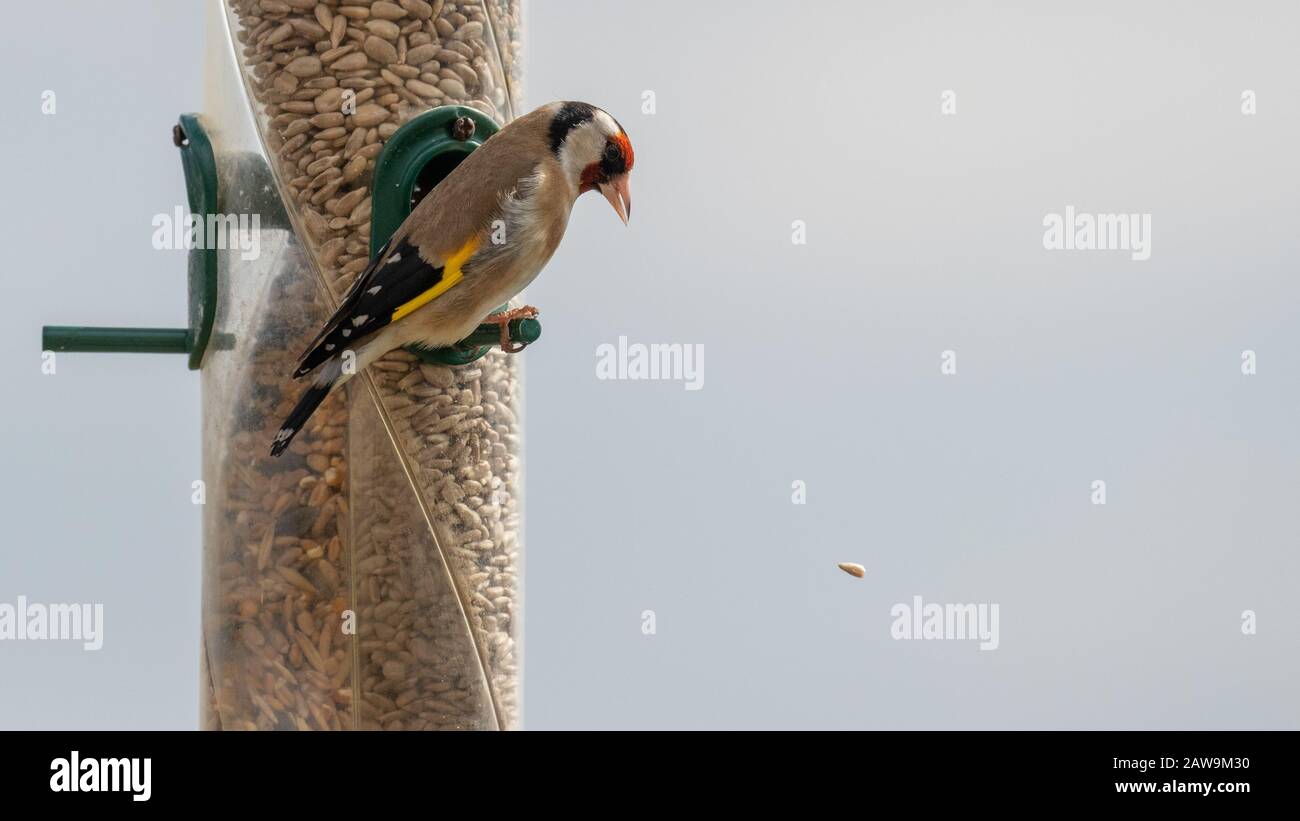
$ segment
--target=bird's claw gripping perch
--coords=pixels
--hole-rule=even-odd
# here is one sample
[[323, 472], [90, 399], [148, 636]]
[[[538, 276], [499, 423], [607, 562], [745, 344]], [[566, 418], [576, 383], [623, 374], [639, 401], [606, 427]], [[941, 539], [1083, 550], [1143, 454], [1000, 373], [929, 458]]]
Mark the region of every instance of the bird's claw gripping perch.
[[534, 319], [540, 314], [537, 308], [530, 306], [524, 306], [495, 314], [489, 315], [483, 322], [499, 325], [500, 333], [500, 348], [507, 353], [517, 353], [522, 351], [530, 344], [524, 341], [516, 345], [511, 342], [509, 324], [516, 319]]

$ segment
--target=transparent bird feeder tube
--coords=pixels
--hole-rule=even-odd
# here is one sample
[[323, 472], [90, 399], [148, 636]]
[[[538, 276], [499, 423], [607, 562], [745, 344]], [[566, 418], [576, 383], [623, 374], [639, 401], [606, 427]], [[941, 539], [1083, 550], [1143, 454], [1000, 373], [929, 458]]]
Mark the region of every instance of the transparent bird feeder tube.
[[515, 1], [457, 2], [430, 0], [207, 0], [209, 32], [203, 124], [213, 147], [222, 214], [259, 214], [258, 256], [234, 248], [218, 251], [213, 339], [202, 360], [204, 512], [202, 725], [211, 729], [505, 729], [519, 727], [521, 639], [521, 359], [495, 350], [454, 366], [422, 352], [398, 350], [377, 361], [324, 403], [281, 458], [270, 457], [269, 445], [304, 384], [290, 378], [298, 357], [371, 256], [376, 163], [389, 140], [421, 113], [460, 105], [502, 125], [518, 111], [520, 7]]

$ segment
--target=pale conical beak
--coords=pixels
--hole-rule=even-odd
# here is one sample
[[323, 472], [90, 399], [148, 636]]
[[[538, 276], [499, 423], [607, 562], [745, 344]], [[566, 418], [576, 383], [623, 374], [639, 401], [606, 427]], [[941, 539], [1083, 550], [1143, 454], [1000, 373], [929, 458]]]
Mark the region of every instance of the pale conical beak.
[[629, 180], [628, 174], [620, 174], [607, 182], [599, 184], [598, 188], [602, 194], [608, 201], [625, 224], [629, 222], [631, 207]]

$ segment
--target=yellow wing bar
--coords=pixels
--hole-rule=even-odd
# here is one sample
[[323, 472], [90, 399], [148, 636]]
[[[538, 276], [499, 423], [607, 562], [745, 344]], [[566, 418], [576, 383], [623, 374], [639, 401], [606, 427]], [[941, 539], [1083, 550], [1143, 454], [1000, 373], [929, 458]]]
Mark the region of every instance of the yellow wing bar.
[[391, 315], [391, 320], [396, 321], [418, 309], [444, 293], [463, 278], [462, 266], [473, 254], [480, 243], [476, 235], [463, 245], [444, 265], [443, 274], [438, 283], [411, 300], [397, 307]]

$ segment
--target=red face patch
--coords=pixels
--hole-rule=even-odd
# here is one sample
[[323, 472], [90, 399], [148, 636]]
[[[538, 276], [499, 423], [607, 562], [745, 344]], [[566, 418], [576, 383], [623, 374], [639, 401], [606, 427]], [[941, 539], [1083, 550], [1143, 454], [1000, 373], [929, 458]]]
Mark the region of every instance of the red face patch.
[[597, 185], [603, 178], [603, 173], [599, 163], [591, 163], [584, 168], [580, 177], [580, 193], [595, 189]]
[[625, 166], [625, 171], [629, 172], [632, 170], [634, 162], [634, 151], [625, 133], [620, 132], [612, 137], [613, 141], [618, 145], [623, 155]]
[[[630, 142], [624, 133], [620, 132], [609, 138], [600, 161], [588, 164], [581, 172], [579, 194], [594, 189], [614, 176], [631, 172], [634, 160], [634, 155]], [[611, 148], [616, 149], [616, 154], [611, 153]]]

